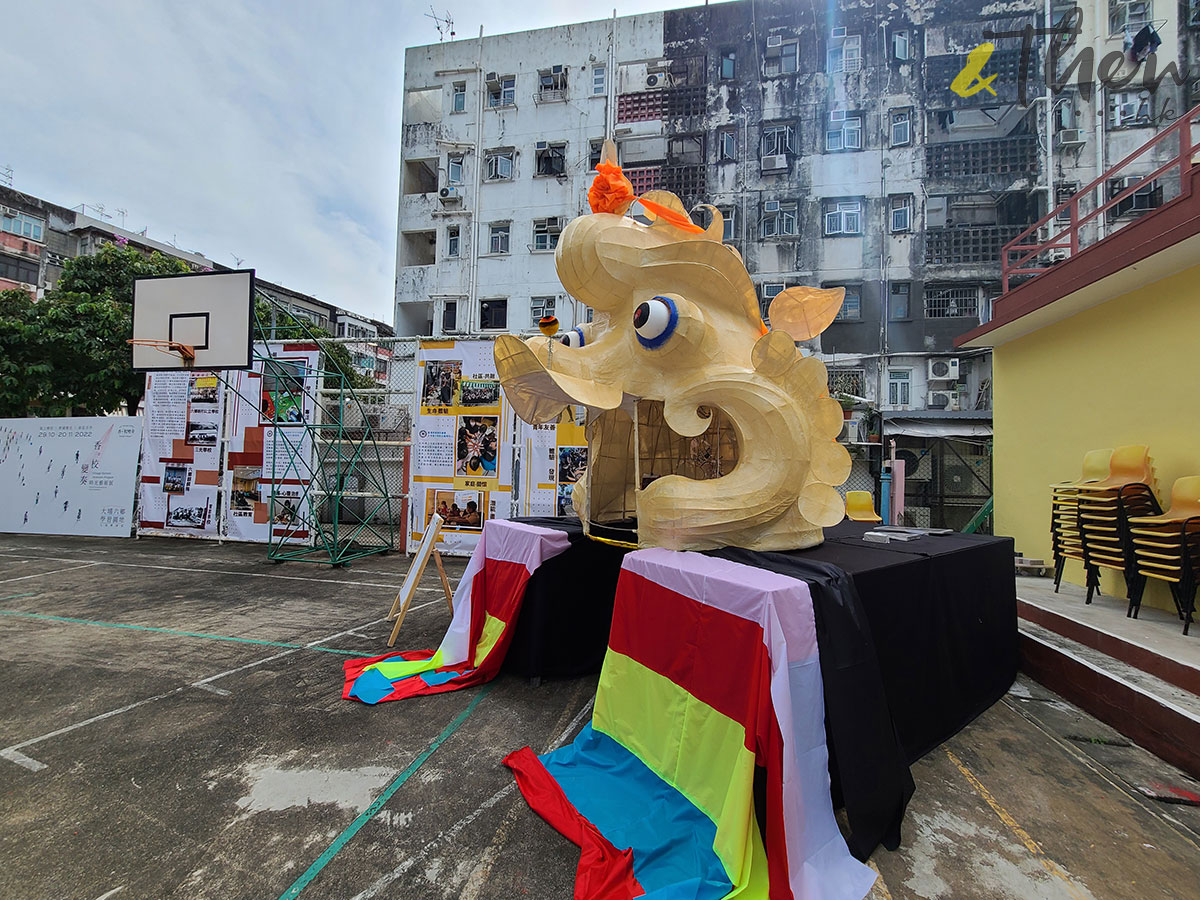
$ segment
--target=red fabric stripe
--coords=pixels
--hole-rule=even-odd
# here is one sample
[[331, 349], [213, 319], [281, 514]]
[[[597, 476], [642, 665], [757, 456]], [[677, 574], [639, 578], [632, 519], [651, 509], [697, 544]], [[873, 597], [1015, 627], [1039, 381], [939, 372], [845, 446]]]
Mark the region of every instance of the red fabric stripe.
[[559, 786], [528, 746], [506, 756], [503, 761], [514, 773], [518, 786], [530, 807], [557, 831], [581, 848], [575, 883], [574, 900], [630, 900], [645, 894], [633, 871], [632, 849], [619, 850], [601, 834], [599, 830], [571, 804]]
[[468, 665], [473, 668], [488, 661], [476, 660], [475, 653], [488, 613], [506, 623], [506, 627], [489, 657], [496, 664], [503, 659], [511, 642], [515, 624], [530, 574], [524, 563], [487, 558], [472, 582], [472, 602]]

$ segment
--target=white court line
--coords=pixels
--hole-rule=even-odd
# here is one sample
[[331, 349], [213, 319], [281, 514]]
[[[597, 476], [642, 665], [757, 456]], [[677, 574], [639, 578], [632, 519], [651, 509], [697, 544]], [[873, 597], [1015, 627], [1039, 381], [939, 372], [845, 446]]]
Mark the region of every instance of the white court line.
[[[158, 565], [125, 563], [106, 561], [94, 561], [86, 564], [89, 566], [102, 565], [197, 573], [219, 574], [246, 577], [271, 578], [285, 580], [298, 580], [311, 583], [377, 587], [393, 589], [398, 588], [396, 583], [379, 583], [329, 579], [320, 579], [303, 576], [293, 576], [242, 571], [219, 570]], [[42, 556], [23, 556], [24, 559], [40, 559], [67, 562], [79, 562], [79, 559]], [[18, 554], [0, 551], [0, 557], [21, 556]]]
[[126, 887], [123, 885], [119, 887], [109, 891], [100, 896], [95, 900], [106, 900], [111, 897], [112, 897], [121, 891]]
[[0, 579], [0, 584], [33, 578], [92, 567], [101, 564], [97, 562], [90, 562], [83, 565], [70, 567], [22, 576], [4, 579]]
[[[0, 757], [34, 771], [40, 771], [48, 766], [19, 752], [23, 749], [159, 700], [176, 695], [190, 687], [205, 689], [211, 682], [299, 652], [304, 649], [347, 635], [357, 628], [364, 628], [387, 621], [386, 616], [310, 642], [301, 647], [290, 649], [250, 663], [221, 672], [209, 677], [92, 717], [10, 746], [0, 750]], [[410, 608], [410, 613], [435, 604], [439, 601], [434, 600]]]
[[[452, 840], [486, 810], [494, 806], [516, 790], [516, 781], [510, 781], [484, 801], [474, 810], [438, 834], [393, 870], [381, 876], [363, 891], [356, 895], [350, 900], [370, 900], [378, 895], [379, 891], [401, 878], [439, 844], [447, 840]], [[574, 731], [591, 711], [595, 701], [594, 695], [561, 733], [547, 748], [546, 753], [559, 748]]]

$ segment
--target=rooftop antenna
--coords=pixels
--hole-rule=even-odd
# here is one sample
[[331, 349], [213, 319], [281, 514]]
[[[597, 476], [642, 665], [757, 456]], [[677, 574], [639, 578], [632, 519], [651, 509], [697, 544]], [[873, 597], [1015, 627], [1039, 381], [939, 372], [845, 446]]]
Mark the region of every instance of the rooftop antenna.
[[103, 219], [111, 220], [113, 217], [107, 214], [105, 205], [101, 204], [95, 204], [91, 208], [96, 211], [99, 217]]
[[444, 41], [447, 36], [452, 40], [455, 38], [455, 33], [453, 20], [449, 11], [445, 11], [444, 15], [439, 15], [431, 4], [430, 8], [431, 12], [425, 14], [425, 17], [432, 19], [439, 34], [439, 41]]
[[13, 173], [14, 171], [11, 165], [0, 166], [0, 183], [10, 188], [13, 188]]
[[123, 208], [116, 208], [115, 211], [120, 218], [120, 223], [122, 228], [126, 227], [125, 226], [126, 218], [127, 214], [127, 210]]
[[240, 269], [244, 261], [244, 258], [238, 257], [236, 253], [230, 252], [231, 257], [235, 260], [235, 267]]

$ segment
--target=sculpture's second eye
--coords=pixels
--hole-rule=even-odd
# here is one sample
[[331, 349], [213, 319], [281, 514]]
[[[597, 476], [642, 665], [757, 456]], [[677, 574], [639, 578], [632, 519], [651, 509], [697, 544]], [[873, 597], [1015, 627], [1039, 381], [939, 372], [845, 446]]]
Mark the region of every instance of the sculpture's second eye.
[[633, 321], [638, 340], [643, 346], [651, 349], [661, 346], [674, 331], [678, 323], [678, 311], [674, 302], [669, 298], [659, 296], [642, 303], [634, 310]]
[[586, 344], [583, 329], [576, 327], [562, 334], [559, 339], [561, 343], [574, 349], [582, 348]]

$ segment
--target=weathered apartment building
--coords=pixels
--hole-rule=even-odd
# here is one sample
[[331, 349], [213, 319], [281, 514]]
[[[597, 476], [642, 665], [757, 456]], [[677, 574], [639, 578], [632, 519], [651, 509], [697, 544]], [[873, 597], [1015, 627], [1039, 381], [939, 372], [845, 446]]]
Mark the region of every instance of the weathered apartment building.
[[[107, 219], [90, 216], [78, 210], [67, 208], [0, 185], [0, 289], [24, 289], [39, 299], [58, 282], [66, 258], [95, 254], [101, 246], [119, 239], [147, 254], [155, 251], [184, 261], [195, 270], [230, 268], [193, 251], [188, 251], [112, 224]], [[385, 383], [393, 350], [377, 343], [378, 338], [394, 335], [391, 326], [291, 289], [259, 278], [256, 286], [289, 313], [340, 338], [360, 340], [348, 343], [352, 363], [361, 373]]]
[[[844, 285], [847, 298], [838, 319], [812, 346], [828, 362], [832, 388], [867, 400], [881, 415], [884, 433], [924, 449], [937, 437], [973, 438], [977, 449], [990, 433], [990, 355], [953, 352], [953, 338], [988, 319], [991, 300], [1000, 293], [1000, 248], [1192, 105], [1187, 86], [1167, 77], [1153, 92], [1140, 87], [1145, 65], [1132, 63], [1147, 25], [1157, 40], [1157, 69], [1172, 61], [1184, 71], [1200, 19], [1188, 5], [1162, 0], [1092, 0], [1078, 5], [1051, 0], [899, 0], [893, 3], [804, 4], [779, 0], [740, 1], [410, 48], [406, 54], [396, 297], [397, 334], [523, 332], [552, 310], [567, 329], [587, 314], [555, 278], [553, 252], [564, 223], [587, 210], [586, 193], [605, 136], [616, 139], [621, 164], [638, 192], [660, 187], [677, 193], [688, 206], [709, 202], [724, 212], [726, 237], [742, 254], [765, 306], [790, 284]], [[1026, 48], [1019, 31], [1065, 23], [1079, 33], [1058, 51], [1054, 75], [1076, 86], [1052, 93], [1044, 76], [1048, 39], [1036, 33]], [[979, 77], [994, 79], [967, 98], [951, 89], [976, 47], [989, 41], [995, 46]], [[1114, 229], [1163, 200], [1152, 188], [1133, 197], [1095, 226]], [[988, 495], [976, 461], [964, 460], [964, 471], [943, 481], [959, 483], [966, 496]]]

